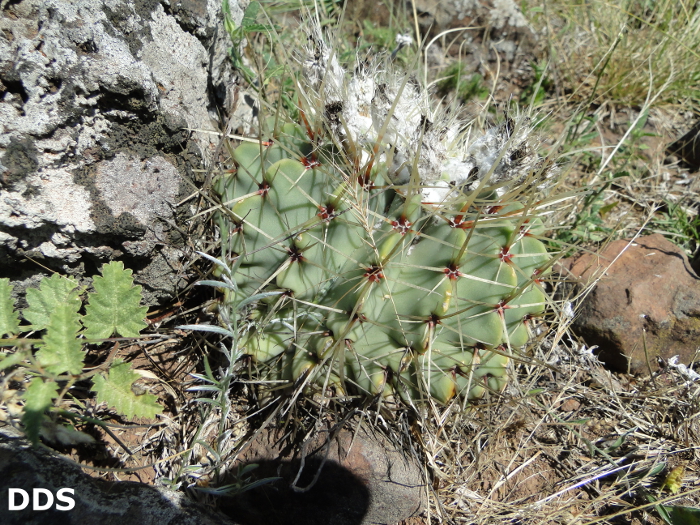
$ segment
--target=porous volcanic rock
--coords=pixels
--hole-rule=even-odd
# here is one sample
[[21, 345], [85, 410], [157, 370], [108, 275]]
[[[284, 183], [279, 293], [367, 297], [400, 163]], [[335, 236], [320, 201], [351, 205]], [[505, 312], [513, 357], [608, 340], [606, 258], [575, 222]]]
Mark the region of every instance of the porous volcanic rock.
[[687, 365], [697, 360], [697, 354], [700, 349], [700, 279], [691, 266], [685, 252], [659, 234], [636, 238], [634, 242], [619, 240], [611, 243], [598, 254], [585, 254], [566, 263], [572, 276], [578, 279], [581, 290], [594, 277], [600, 276], [600, 280], [582, 303], [573, 326], [588, 344], [599, 346], [599, 358], [615, 370], [642, 373], [657, 369], [656, 357], [668, 358], [679, 354], [680, 361]]
[[350, 525], [393, 524], [420, 513], [426, 506], [426, 490], [421, 467], [408, 453], [380, 433], [361, 429], [355, 432], [345, 428], [336, 433], [322, 432], [302, 445], [290, 443], [281, 432], [271, 429], [260, 433], [238, 459], [238, 466], [257, 464], [253, 473], [256, 480], [278, 476], [282, 479], [249, 491], [224, 503], [220, 508], [237, 521], [250, 525], [265, 525], [272, 522], [281, 525], [294, 525], [301, 522], [307, 525]]
[[[93, 478], [82, 472], [78, 466], [42, 448], [34, 448], [12, 427], [0, 423], [0, 522], [4, 525], [163, 525], [167, 524], [190, 525], [235, 525], [232, 521], [192, 502], [183, 493], [135, 482], [109, 482]], [[8, 511], [9, 488], [21, 489], [32, 495], [35, 488], [48, 490], [55, 496], [61, 488], [73, 489], [74, 509], [61, 511], [54, 506], [46, 510], [33, 510], [31, 501], [25, 509]], [[48, 496], [42, 495], [39, 504], [47, 504]], [[13, 498], [16, 504], [21, 504], [21, 497], [17, 496]], [[63, 507], [65, 502], [53, 500]]]
[[[184, 283], [181, 264], [185, 225], [193, 210], [179, 203], [193, 190], [184, 180], [210, 161], [215, 148], [215, 136], [188, 132], [185, 128], [217, 130], [218, 110], [231, 102], [235, 74], [226, 55], [231, 44], [222, 26], [221, 0], [122, 0], [21, 0], [0, 3], [0, 275], [11, 279], [19, 296], [27, 286], [36, 286], [43, 272], [56, 271], [79, 278], [94, 275], [103, 263], [118, 258], [135, 271], [135, 281], [143, 285], [146, 301], [151, 304], [172, 298]], [[236, 23], [240, 23], [247, 0], [230, 0], [231, 13]]]

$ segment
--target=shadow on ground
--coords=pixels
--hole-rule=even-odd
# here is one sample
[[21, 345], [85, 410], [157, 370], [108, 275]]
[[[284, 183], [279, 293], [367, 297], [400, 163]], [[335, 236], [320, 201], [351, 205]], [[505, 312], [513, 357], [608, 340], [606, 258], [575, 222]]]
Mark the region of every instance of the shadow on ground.
[[282, 478], [235, 496], [222, 498], [219, 509], [240, 525], [332, 525], [359, 525], [363, 520], [369, 508], [370, 494], [366, 484], [349, 470], [332, 461], [326, 461], [324, 465], [319, 458], [307, 458], [303, 466], [300, 461], [256, 461], [257, 467], [253, 472], [256, 480], [277, 477]]

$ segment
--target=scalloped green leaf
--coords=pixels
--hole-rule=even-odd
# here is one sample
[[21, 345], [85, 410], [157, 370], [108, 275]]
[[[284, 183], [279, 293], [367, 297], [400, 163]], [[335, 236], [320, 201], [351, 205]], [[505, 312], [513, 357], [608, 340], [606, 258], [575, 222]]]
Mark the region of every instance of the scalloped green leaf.
[[17, 313], [14, 309], [14, 302], [12, 299], [11, 294], [12, 288], [9, 283], [9, 278], [2, 278], [0, 281], [0, 337], [7, 335], [15, 335], [19, 333], [19, 321]]
[[93, 389], [97, 394], [97, 403], [104, 402], [113, 407], [120, 413], [130, 418], [137, 417], [152, 418], [163, 410], [157, 402], [157, 396], [149, 394], [136, 395], [132, 390], [132, 384], [142, 376], [132, 371], [128, 363], [117, 359], [112, 364], [106, 377], [102, 374], [96, 375], [93, 379], [94, 385]]
[[36, 356], [41, 366], [48, 372], [56, 375], [68, 372], [74, 375], [78, 375], [82, 372], [84, 357], [81, 341], [76, 338], [81, 327], [78, 312], [73, 310], [73, 304], [57, 304], [50, 316], [46, 334]]
[[67, 304], [75, 313], [80, 309], [81, 303], [77, 288], [78, 284], [74, 280], [58, 274], [54, 274], [49, 278], [44, 278], [40, 283], [39, 288], [28, 288], [26, 292], [26, 298], [28, 306], [22, 313], [25, 319], [32, 323], [32, 329], [37, 330], [41, 330], [45, 328], [49, 325], [51, 314], [58, 305]]
[[22, 418], [26, 434], [32, 443], [37, 444], [45, 411], [52, 405], [53, 400], [56, 396], [58, 389], [58, 384], [52, 381], [45, 381], [40, 377], [36, 377], [32, 379], [23, 396], [25, 400], [24, 411]]
[[114, 261], [104, 265], [101, 270], [102, 276], [95, 276], [94, 281], [95, 292], [90, 294], [83, 322], [86, 328], [84, 335], [89, 338], [102, 339], [111, 337], [115, 332], [124, 337], [138, 337], [141, 330], [148, 325], [144, 321], [148, 307], [140, 306], [142, 287], [133, 285], [132, 270], [125, 270], [122, 262]]

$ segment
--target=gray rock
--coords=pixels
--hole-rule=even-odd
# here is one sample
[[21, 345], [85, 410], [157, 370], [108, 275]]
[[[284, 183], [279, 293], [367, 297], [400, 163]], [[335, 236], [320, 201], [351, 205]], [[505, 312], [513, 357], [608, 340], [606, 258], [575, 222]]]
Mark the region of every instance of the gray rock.
[[271, 430], [262, 432], [238, 458], [238, 465], [259, 465], [253, 472], [257, 479], [281, 476], [281, 480], [244, 493], [240, 496], [223, 501], [221, 507], [229, 516], [247, 525], [262, 525], [270, 523], [281, 525], [303, 523], [307, 525], [357, 525], [394, 524], [418, 514], [426, 507], [427, 492], [420, 464], [399, 446], [378, 432], [370, 432], [363, 429], [354, 432], [344, 429], [334, 434], [323, 432], [304, 445], [293, 444], [282, 433]]
[[[455, 32], [448, 34], [448, 40], [457, 39], [449, 51], [458, 54], [466, 72], [478, 73], [485, 79], [492, 78], [497, 71], [506, 76], [505, 83], [516, 83], [523, 86], [532, 81], [533, 73], [529, 64], [536, 50], [537, 36], [515, 0], [413, 0], [418, 14], [418, 20], [421, 27], [431, 37], [449, 29], [469, 28], [461, 33]], [[499, 77], [499, 84], [504, 84], [504, 79]]]
[[[11, 277], [17, 293], [34, 284], [43, 267], [78, 277], [94, 275], [103, 262], [119, 258], [135, 271], [135, 281], [142, 285], [149, 305], [173, 297], [185, 282], [181, 261], [185, 242], [179, 231], [193, 211], [186, 205], [178, 205], [192, 190], [182, 177], [194, 178], [192, 170], [210, 163], [218, 139], [212, 135], [187, 133], [186, 129], [219, 129], [217, 109], [232, 103], [235, 74], [227, 58], [226, 49], [231, 45], [222, 25], [221, 1], [93, 0], [27, 0], [1, 3], [0, 24], [0, 275]], [[240, 23], [247, 0], [229, 2], [234, 20]]]
[[[5, 525], [87, 525], [91, 524], [110, 525], [162, 525], [166, 524], [191, 525], [234, 525], [231, 521], [189, 500], [184, 494], [166, 489], [133, 482], [108, 482], [85, 475], [78, 466], [43, 449], [31, 447], [12, 427], [0, 425], [0, 521]], [[35, 488], [47, 489], [55, 496], [61, 488], [73, 489], [74, 508], [67, 510], [58, 510], [55, 505], [44, 511], [32, 510], [32, 502], [23, 510], [8, 511], [9, 488], [22, 489], [31, 496]], [[45, 504], [49, 497], [42, 495], [39, 504]], [[67, 502], [54, 500], [58, 505], [65, 506]], [[15, 496], [15, 503], [20, 504], [22, 497]]]
[[[327, 443], [325, 432], [302, 447], [294, 447], [274, 432], [263, 432], [239, 458], [239, 466], [255, 463], [259, 466], [251, 472], [259, 478], [282, 476], [278, 482], [244, 492], [234, 497], [219, 496], [213, 502], [221, 515], [190, 500], [183, 493], [135, 482], [109, 482], [88, 476], [76, 465], [43, 447], [34, 448], [12, 427], [0, 422], [0, 522], [4, 525], [96, 524], [105, 525], [159, 525], [170, 523], [181, 525], [266, 525], [270, 523], [316, 525], [392, 525], [421, 512], [426, 507], [426, 490], [420, 465], [397, 445], [378, 433], [341, 431]], [[55, 496], [60, 488], [73, 488], [74, 509], [64, 511], [57, 509], [34, 511], [31, 504], [24, 510], [8, 512], [9, 488], [22, 489], [31, 495], [34, 488], [48, 489]], [[231, 482], [236, 482], [237, 465], [233, 465]]]

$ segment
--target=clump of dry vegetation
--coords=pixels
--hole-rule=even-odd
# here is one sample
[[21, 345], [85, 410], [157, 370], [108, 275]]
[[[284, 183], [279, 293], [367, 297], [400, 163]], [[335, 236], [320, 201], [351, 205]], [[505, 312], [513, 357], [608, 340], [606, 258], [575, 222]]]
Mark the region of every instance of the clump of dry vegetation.
[[[695, 374], [664, 363], [649, 377], [620, 376], [604, 369], [592, 350], [568, 331], [571, 317], [561, 313], [543, 322], [541, 334], [511, 368], [511, 382], [503, 395], [491, 395], [472, 406], [456, 400], [447, 406], [432, 404], [419, 409], [362, 403], [370, 421], [379, 414], [390, 432], [410, 442], [423, 463], [431, 506], [425, 514], [410, 523], [662, 523], [678, 524], [678, 507], [698, 507], [698, 386]], [[692, 253], [697, 248], [697, 186], [686, 168], [668, 158], [665, 146], [690, 127], [693, 109], [700, 99], [697, 80], [698, 56], [692, 44], [697, 38], [698, 12], [689, 2], [644, 4], [639, 2], [568, 4], [550, 1], [524, 3], [524, 11], [542, 39], [532, 84], [522, 88], [521, 102], [549, 115], [540, 126], [541, 135], [562, 155], [563, 188], [579, 196], [563, 204], [549, 219], [558, 226], [552, 237], [552, 245], [593, 250], [606, 240], [660, 230]], [[315, 5], [331, 24], [340, 17], [340, 32], [350, 44], [339, 54], [391, 52], [395, 35], [417, 25], [408, 10], [393, 13], [384, 22], [354, 19], [335, 2]], [[453, 97], [486, 122], [499, 112], [495, 88], [487, 97], [480, 79], [458, 77], [461, 67], [448, 48], [455, 40], [432, 40], [444, 55], [442, 69], [424, 70], [427, 82], [436, 82], [447, 104]], [[268, 424], [275, 414], [291, 412], [340, 420], [353, 403], [307, 401], [304, 408], [291, 408], [289, 398], [279, 398], [268, 406]], [[276, 71], [280, 56], [264, 46], [256, 48], [257, 71]], [[284, 99], [293, 89], [288, 74], [271, 74], [265, 84]], [[400, 58], [406, 65], [422, 62], [420, 47], [412, 46]], [[297, 24], [297, 13], [279, 13], [271, 4], [269, 12], [281, 17], [280, 28]], [[282, 31], [274, 37], [297, 46], [293, 36]], [[575, 304], [579, 297], [560, 297], [560, 305]], [[488, 86], [498, 86], [498, 79], [490, 78]]]
[[[364, 405], [364, 411], [379, 411], [391, 430], [412, 441], [423, 462], [431, 506], [418, 522], [457, 523], [679, 523], [672, 506], [698, 506], [698, 391], [697, 376], [665, 363], [649, 377], [622, 376], [607, 372], [591, 350], [567, 331], [572, 318], [562, 313], [542, 323], [540, 339], [533, 341], [511, 370], [512, 381], [502, 395], [492, 395], [472, 406], [456, 401], [446, 406], [431, 404], [414, 413], [406, 408]], [[593, 250], [608, 239], [661, 230], [693, 254], [697, 237], [696, 184], [685, 167], [669, 161], [666, 145], [690, 127], [693, 109], [698, 105], [698, 56], [693, 44], [697, 39], [700, 12], [688, 2], [635, 2], [568, 4], [550, 1], [524, 3], [524, 11], [542, 39], [533, 84], [524, 88], [521, 100], [548, 114], [540, 131], [563, 156], [563, 187], [579, 195], [549, 218], [557, 225], [552, 244]], [[348, 35], [346, 53], [392, 51], [393, 36], [415, 25], [410, 11], [393, 12], [386, 25], [354, 19], [333, 2], [315, 6], [330, 18], [341, 16], [340, 34]], [[484, 94], [484, 85], [469, 76], [465, 83], [454, 73], [462, 70], [447, 48], [440, 48], [445, 57], [442, 70], [424, 70], [428, 83], [435, 81], [448, 102], [452, 93], [482, 120], [493, 119], [500, 101]], [[402, 62], [411, 65], [423, 60], [418, 46], [406, 50]], [[257, 52], [267, 66], [280, 57]], [[314, 404], [320, 418], [334, 412]], [[285, 79], [272, 78], [283, 95]], [[342, 420], [342, 406], [334, 403], [335, 416]], [[297, 16], [286, 12], [283, 27]], [[570, 297], [560, 303], [576, 303], [577, 297]], [[282, 412], [290, 408], [279, 400]]]

